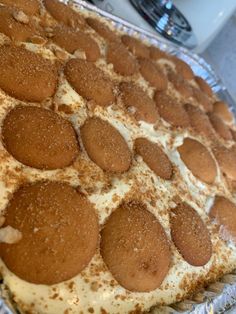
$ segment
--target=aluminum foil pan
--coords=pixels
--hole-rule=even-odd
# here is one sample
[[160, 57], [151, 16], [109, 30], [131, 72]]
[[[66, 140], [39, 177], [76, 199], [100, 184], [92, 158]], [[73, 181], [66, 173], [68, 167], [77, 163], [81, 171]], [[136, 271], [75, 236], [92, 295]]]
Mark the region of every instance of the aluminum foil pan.
[[[119, 30], [139, 38], [166, 51], [171, 54], [175, 55], [187, 62], [192, 68], [195, 74], [205, 79], [219, 98], [227, 102], [236, 116], [236, 105], [225, 87], [210, 65], [201, 57], [186, 49], [169, 42], [154, 33], [149, 32], [122, 19], [98, 8], [84, 1], [80, 0], [71, 1], [61, 0], [66, 3], [70, 2], [70, 3], [81, 10], [89, 10], [98, 14], [110, 20], [115, 27]], [[181, 313], [186, 314], [197, 314], [236, 313], [236, 270], [230, 274], [225, 275], [221, 280], [210, 285], [204, 290], [198, 293], [190, 299], [187, 299], [181, 302], [169, 306], [155, 307], [151, 309], [150, 314], [177, 314]], [[0, 281], [0, 314], [18, 314], [9, 292]]]
[[0, 283], [0, 314], [18, 314], [15, 309], [15, 305], [14, 307], [13, 302], [10, 297], [9, 291], [6, 289], [4, 285]]
[[3, 300], [4, 299], [0, 299], [0, 314], [12, 314], [12, 310], [10, 310], [10, 309]]

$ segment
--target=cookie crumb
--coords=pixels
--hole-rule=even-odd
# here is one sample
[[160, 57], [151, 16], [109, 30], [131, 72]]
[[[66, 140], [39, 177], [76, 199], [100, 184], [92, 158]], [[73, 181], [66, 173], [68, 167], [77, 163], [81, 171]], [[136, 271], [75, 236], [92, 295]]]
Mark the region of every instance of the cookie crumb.
[[24, 24], [28, 24], [29, 22], [29, 17], [22, 11], [17, 10], [13, 11], [13, 14], [12, 14], [15, 20], [19, 22]]

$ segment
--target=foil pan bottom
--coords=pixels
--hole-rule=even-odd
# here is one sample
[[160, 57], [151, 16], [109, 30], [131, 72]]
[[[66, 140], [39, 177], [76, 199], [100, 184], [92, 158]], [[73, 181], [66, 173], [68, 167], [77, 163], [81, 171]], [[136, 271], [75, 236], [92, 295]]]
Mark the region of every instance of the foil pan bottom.
[[15, 305], [13, 305], [13, 300], [11, 299], [9, 291], [8, 291], [3, 282], [1, 282], [0, 285], [0, 314], [17, 314], [19, 313], [16, 309]]
[[[209, 314], [224, 313], [226, 314], [229, 309], [233, 311], [230, 313], [236, 313], [236, 310], [231, 308], [236, 304], [236, 270], [229, 274], [225, 275], [218, 281], [211, 284], [205, 289], [197, 293], [190, 299], [186, 299], [178, 303], [168, 306], [155, 306], [150, 310], [149, 314]], [[21, 312], [17, 310], [16, 305], [12, 299], [10, 293], [2, 282], [0, 285], [0, 314], [20, 314]]]

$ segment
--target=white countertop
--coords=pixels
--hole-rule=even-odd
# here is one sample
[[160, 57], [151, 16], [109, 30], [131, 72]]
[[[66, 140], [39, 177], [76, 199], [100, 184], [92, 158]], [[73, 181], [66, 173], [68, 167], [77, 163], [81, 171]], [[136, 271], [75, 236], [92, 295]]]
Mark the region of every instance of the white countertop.
[[208, 63], [212, 65], [215, 71], [219, 76], [235, 101], [236, 104], [236, 12], [226, 24], [224, 27], [210, 45], [204, 52], [202, 55]]

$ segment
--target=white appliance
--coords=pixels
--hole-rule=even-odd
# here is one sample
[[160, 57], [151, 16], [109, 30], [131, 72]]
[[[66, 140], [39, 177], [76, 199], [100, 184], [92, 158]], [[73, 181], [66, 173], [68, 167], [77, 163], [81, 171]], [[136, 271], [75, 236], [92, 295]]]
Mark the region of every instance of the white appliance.
[[99, 7], [132, 23], [152, 32], [158, 32], [159, 34], [174, 42], [194, 50], [197, 52], [202, 52], [210, 43], [236, 9], [236, 0], [172, 0], [90, 0]]

